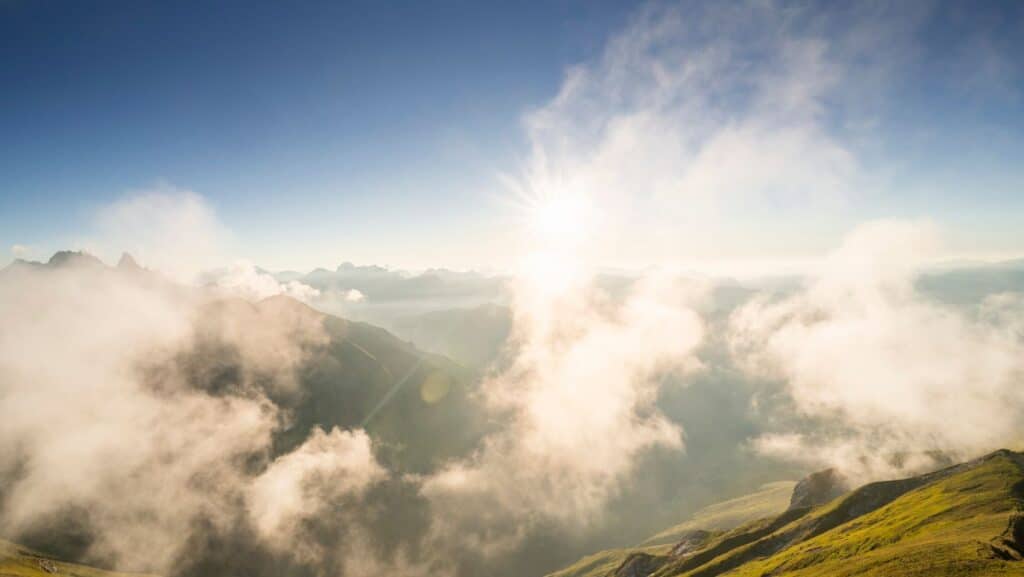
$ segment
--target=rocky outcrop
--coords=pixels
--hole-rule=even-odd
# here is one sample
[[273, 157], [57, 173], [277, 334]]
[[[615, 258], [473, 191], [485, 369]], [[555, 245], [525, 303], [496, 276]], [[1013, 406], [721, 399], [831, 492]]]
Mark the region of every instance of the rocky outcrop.
[[790, 501], [789, 510], [818, 506], [829, 502], [850, 490], [847, 481], [834, 469], [830, 468], [810, 474], [796, 484]]
[[139, 271], [144, 270], [137, 262], [129, 253], [125, 252], [121, 256], [117, 264], [117, 269], [125, 271]]
[[613, 577], [647, 577], [662, 567], [666, 563], [666, 558], [661, 556], [652, 555], [645, 553], [631, 553], [623, 562], [612, 574]]
[[698, 550], [706, 544], [712, 535], [712, 533], [708, 531], [697, 529], [684, 532], [681, 536], [680, 540], [674, 545], [669, 554], [674, 557], [686, 555], [694, 552]]

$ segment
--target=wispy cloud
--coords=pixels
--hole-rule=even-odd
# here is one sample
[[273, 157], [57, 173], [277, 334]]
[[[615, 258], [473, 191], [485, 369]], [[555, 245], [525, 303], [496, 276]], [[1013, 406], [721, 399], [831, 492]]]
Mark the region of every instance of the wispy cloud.
[[95, 216], [95, 229], [92, 237], [85, 241], [85, 248], [103, 255], [116, 255], [123, 251], [133, 254], [141, 265], [156, 269], [179, 281], [193, 282], [200, 272], [221, 266], [227, 261], [229, 233], [205, 198], [191, 191], [166, 187], [158, 189], [136, 192], [100, 209]]

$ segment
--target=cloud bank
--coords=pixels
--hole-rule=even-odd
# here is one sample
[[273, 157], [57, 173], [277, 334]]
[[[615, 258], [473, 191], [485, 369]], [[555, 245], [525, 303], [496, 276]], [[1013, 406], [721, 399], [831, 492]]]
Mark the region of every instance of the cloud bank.
[[740, 309], [732, 318], [732, 342], [735, 354], [756, 374], [782, 379], [800, 413], [842, 425], [828, 435], [780, 435], [761, 439], [758, 446], [767, 453], [833, 464], [862, 479], [893, 475], [934, 464], [936, 452], [957, 460], [1020, 441], [1024, 401], [1019, 382], [1024, 373], [1024, 334], [1020, 330], [1024, 316], [1019, 294], [992, 295], [973, 310], [942, 304], [921, 294], [914, 285], [918, 271], [938, 246], [934, 226], [921, 222], [881, 221], [862, 225], [830, 256], [822, 273], [802, 291], [781, 301], [757, 300]]

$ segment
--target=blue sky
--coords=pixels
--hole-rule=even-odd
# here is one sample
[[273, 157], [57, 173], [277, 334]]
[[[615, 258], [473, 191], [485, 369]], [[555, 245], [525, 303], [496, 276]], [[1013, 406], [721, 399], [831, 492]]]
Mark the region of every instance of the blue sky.
[[[596, 92], [561, 107], [555, 97], [564, 90], [568, 69], [586, 70], [590, 79], [612, 73], [606, 61], [616, 39], [632, 35], [651, 5], [567, 0], [547, 3], [425, 2], [280, 3], [100, 2], [98, 3], [8, 1], [0, 5], [0, 244], [29, 246], [29, 255], [44, 259], [49, 251], [83, 242], [94, 233], [96, 211], [139, 190], [189, 190], [201, 194], [231, 237], [231, 253], [275, 268], [329, 267], [346, 260], [421, 268], [506, 266], [514, 249], [517, 222], [521, 219], [505, 181], [532, 182], [528, 167], [562, 137], [545, 132], [538, 138], [527, 122], [539, 110], [553, 110], [566, 125], [633, 117], [650, 111], [627, 102], [624, 108], [594, 112], [587, 104], [621, 105], [600, 80], [587, 89]], [[812, 187], [816, 177], [841, 178], [840, 201], [806, 202], [803, 194], [716, 202], [713, 231], [695, 225], [694, 233], [721, 239], [714, 249], [676, 237], [657, 249], [639, 242], [633, 251], [608, 256], [608, 264], [643, 266], [678, 254], [683, 259], [813, 257], [859, 221], [884, 217], [935, 219], [949, 231], [949, 254], [1010, 255], [1024, 252], [1024, 235], [1017, 233], [1024, 215], [1024, 17], [1019, 4], [995, 3], [898, 4], [878, 12], [841, 14], [812, 4], [781, 4], [772, 10], [780, 30], [761, 45], [730, 37], [735, 15], [709, 15], [715, 9], [699, 2], [670, 7], [686, 21], [658, 46], [645, 48], [648, 58], [661, 59], [667, 50], [697, 55], [707, 45], [736, 47], [752, 54], [735, 67], [754, 71], [782, 62], [793, 37], [810, 48], [824, 42], [824, 69], [807, 70], [806, 78], [836, 77], [811, 96], [819, 111], [793, 120], [779, 108], [764, 123], [759, 106], [730, 105], [750, 83], [727, 84], [696, 118], [716, 118], [717, 125], [812, 134], [806, 145], [818, 151], [822, 141], [848, 157], [833, 175], [789, 170], [797, 155], [776, 158], [777, 170], [758, 173]], [[558, 173], [594, 168], [595, 155], [581, 140]], [[713, 125], [677, 162], [667, 158], [665, 166], [690, 165], [707, 144], [719, 141]], [[670, 96], [681, 103], [705, 96], [691, 87]], [[804, 82], [799, 70], [765, 82]], [[656, 113], [675, 120], [677, 111], [659, 106]], [[611, 157], [604, 172], [620, 170]], [[709, 33], [692, 22], [714, 23]]]

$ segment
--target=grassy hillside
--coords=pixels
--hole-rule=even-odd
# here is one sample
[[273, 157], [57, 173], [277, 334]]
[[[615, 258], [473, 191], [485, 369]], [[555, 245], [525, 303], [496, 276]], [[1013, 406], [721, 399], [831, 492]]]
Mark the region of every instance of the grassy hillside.
[[749, 521], [774, 516], [786, 510], [796, 482], [791, 481], [780, 481], [766, 484], [753, 493], [711, 505], [696, 512], [689, 520], [667, 529], [648, 539], [640, 545], [644, 546], [674, 544], [687, 532], [697, 529], [708, 530], [718, 530], [731, 529]]
[[583, 558], [572, 565], [549, 575], [546, 577], [601, 577], [612, 574], [629, 556], [637, 554], [660, 555], [667, 555], [671, 549], [670, 545], [648, 547], [615, 549], [605, 550]]
[[42, 556], [28, 549], [0, 539], [0, 576], [7, 577], [145, 577], [140, 574], [114, 573], [80, 565], [52, 560]]
[[603, 577], [612, 573], [631, 557], [638, 558], [645, 555], [668, 556], [684, 539], [694, 546], [700, 529], [710, 533], [702, 536], [706, 541], [724, 530], [734, 528], [746, 522], [779, 514], [787, 508], [795, 481], [780, 481], [767, 484], [754, 493], [714, 504], [697, 511], [690, 519], [656, 534], [635, 547], [605, 550], [583, 558], [572, 565], [549, 575], [548, 577]]
[[[815, 508], [792, 509], [778, 515], [750, 521], [729, 530], [693, 531], [701, 518], [710, 523], [722, 518], [721, 511], [756, 510], [772, 501], [772, 486], [746, 498], [710, 507], [682, 525], [689, 533], [675, 527], [649, 540], [644, 548], [605, 551], [586, 558], [550, 577], [764, 577], [869, 576], [884, 577], [958, 577], [1012, 575], [1024, 576], [1024, 454], [1003, 450], [976, 460], [913, 478], [868, 484]], [[681, 535], [684, 540], [672, 546], [661, 542], [671, 535]]]
[[[819, 534], [811, 532], [798, 542], [769, 557], [747, 561], [729, 574], [738, 576], [783, 575], [800, 576], [823, 575], [847, 575], [900, 577], [950, 575], [1024, 575], [1022, 552], [1024, 545], [1024, 524], [1020, 513], [1024, 507], [1024, 460], [1019, 453], [1000, 452], [967, 467], [957, 467], [871, 511], [859, 516], [851, 497], [841, 498], [811, 515], [812, 520], [821, 522], [833, 517], [849, 520]], [[658, 575], [719, 575], [712, 563], [698, 570], [681, 573], [667, 571]], [[734, 555], [743, 557], [742, 550]]]

